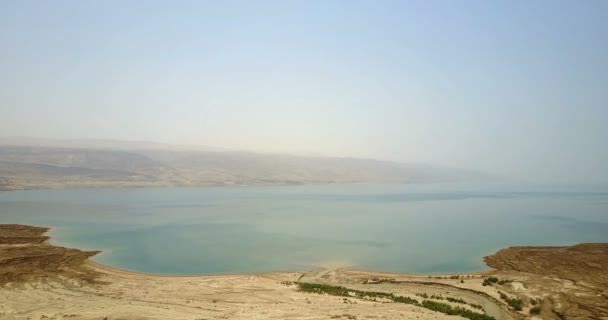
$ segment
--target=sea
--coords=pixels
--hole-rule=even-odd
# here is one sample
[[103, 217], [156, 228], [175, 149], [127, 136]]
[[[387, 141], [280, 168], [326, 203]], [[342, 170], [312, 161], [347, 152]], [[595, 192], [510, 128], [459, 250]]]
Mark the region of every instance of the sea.
[[186, 275], [303, 271], [321, 267], [350, 267], [369, 270], [406, 273], [459, 273], [486, 270], [483, 257], [509, 246], [559, 246], [587, 242], [608, 242], [608, 188], [604, 186], [563, 186], [492, 184], [343, 184], [288, 186], [234, 186], [183, 188], [127, 188], [40, 190], [0, 192], [0, 223], [16, 223], [51, 227], [51, 243], [80, 249], [103, 251], [92, 260], [112, 267], [155, 274]]

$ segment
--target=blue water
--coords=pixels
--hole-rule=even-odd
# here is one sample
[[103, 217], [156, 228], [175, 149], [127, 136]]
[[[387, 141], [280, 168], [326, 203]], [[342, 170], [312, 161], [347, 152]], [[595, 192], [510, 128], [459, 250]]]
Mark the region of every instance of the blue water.
[[19, 191], [0, 193], [0, 223], [20, 223], [53, 227], [52, 242], [77, 248], [103, 250], [94, 260], [108, 265], [136, 271], [169, 274], [194, 274], [305, 270], [320, 266], [345, 266], [393, 272], [464, 272], [485, 269], [482, 257], [510, 245], [568, 245], [581, 242], [608, 242], [608, 188], [598, 188], [458, 185], [402, 184], [398, 185], [329, 185], [323, 186], [91, 189]]

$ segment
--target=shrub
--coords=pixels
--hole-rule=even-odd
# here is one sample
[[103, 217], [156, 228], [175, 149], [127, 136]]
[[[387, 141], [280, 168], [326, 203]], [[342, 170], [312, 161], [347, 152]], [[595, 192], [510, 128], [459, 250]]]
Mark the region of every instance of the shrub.
[[468, 303], [464, 300], [459, 298], [447, 297], [446, 300], [452, 302], [462, 304], [466, 304]]
[[510, 298], [512, 299], [508, 299], [507, 302], [511, 307], [518, 311], [522, 311], [523, 301], [522, 299]]
[[540, 314], [541, 310], [541, 307], [539, 306], [536, 306], [532, 307], [529, 311], [529, 313], [533, 315], [537, 315]]
[[500, 280], [496, 277], [490, 276], [485, 278], [482, 284], [484, 286], [488, 286], [492, 284], [492, 283], [496, 283]]
[[505, 294], [499, 291], [500, 298], [506, 302], [510, 306], [514, 309], [518, 311], [521, 311], [523, 306], [523, 301], [522, 299], [514, 298], [510, 298]]

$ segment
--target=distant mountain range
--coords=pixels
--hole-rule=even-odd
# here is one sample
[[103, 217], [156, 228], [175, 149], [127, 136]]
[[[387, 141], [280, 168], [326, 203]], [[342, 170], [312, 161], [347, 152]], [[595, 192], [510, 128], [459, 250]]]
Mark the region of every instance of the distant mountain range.
[[480, 174], [458, 170], [367, 159], [288, 155], [216, 150], [195, 146], [178, 146], [155, 143], [105, 140], [56, 140], [19, 137], [0, 137], [0, 190], [36, 189], [43, 188], [167, 186], [244, 185], [280, 185], [326, 183], [384, 182], [405, 183], [460, 181], [483, 178]]

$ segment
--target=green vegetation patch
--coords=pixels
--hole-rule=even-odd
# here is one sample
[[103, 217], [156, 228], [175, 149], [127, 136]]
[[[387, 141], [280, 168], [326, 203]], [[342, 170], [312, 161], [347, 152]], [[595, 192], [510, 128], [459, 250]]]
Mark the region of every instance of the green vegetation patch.
[[495, 319], [494, 317], [479, 313], [475, 312], [459, 307], [453, 307], [447, 304], [439, 302], [428, 300], [424, 300], [420, 306], [434, 311], [443, 313], [449, 315], [457, 315], [468, 319], [475, 320], [484, 320]]
[[489, 286], [494, 283], [496, 283], [500, 280], [496, 277], [491, 276], [489, 277], [484, 278], [484, 280], [482, 284], [484, 286]]
[[484, 278], [482, 285], [485, 286], [492, 286], [490, 285], [497, 283], [495, 284], [502, 285], [507, 284], [513, 282], [513, 280], [509, 279], [500, 279], [496, 277], [492, 276]]
[[[396, 303], [400, 303], [409, 304], [425, 308], [434, 311], [443, 313], [449, 315], [457, 315], [472, 320], [496, 320], [494, 317], [479, 313], [460, 307], [453, 307], [449, 304], [428, 300], [423, 300], [422, 303], [415, 299], [403, 296], [398, 296], [392, 293], [372, 291], [365, 291], [347, 288], [340, 286], [299, 282], [298, 285], [301, 291], [310, 293], [323, 294], [346, 297], [355, 297], [363, 299], [372, 299], [381, 298], [389, 300]], [[465, 302], [460, 299], [450, 298], [452, 299]], [[428, 297], [427, 295], [419, 295], [417, 296]]]
[[532, 307], [529, 311], [530, 314], [532, 315], [536, 315], [540, 314], [541, 310], [541, 307], [539, 306], [536, 306]]
[[518, 311], [520, 311], [522, 310], [524, 301], [522, 299], [516, 298], [510, 298], [505, 294], [501, 292], [499, 292], [501, 299], [505, 301], [509, 306]]

